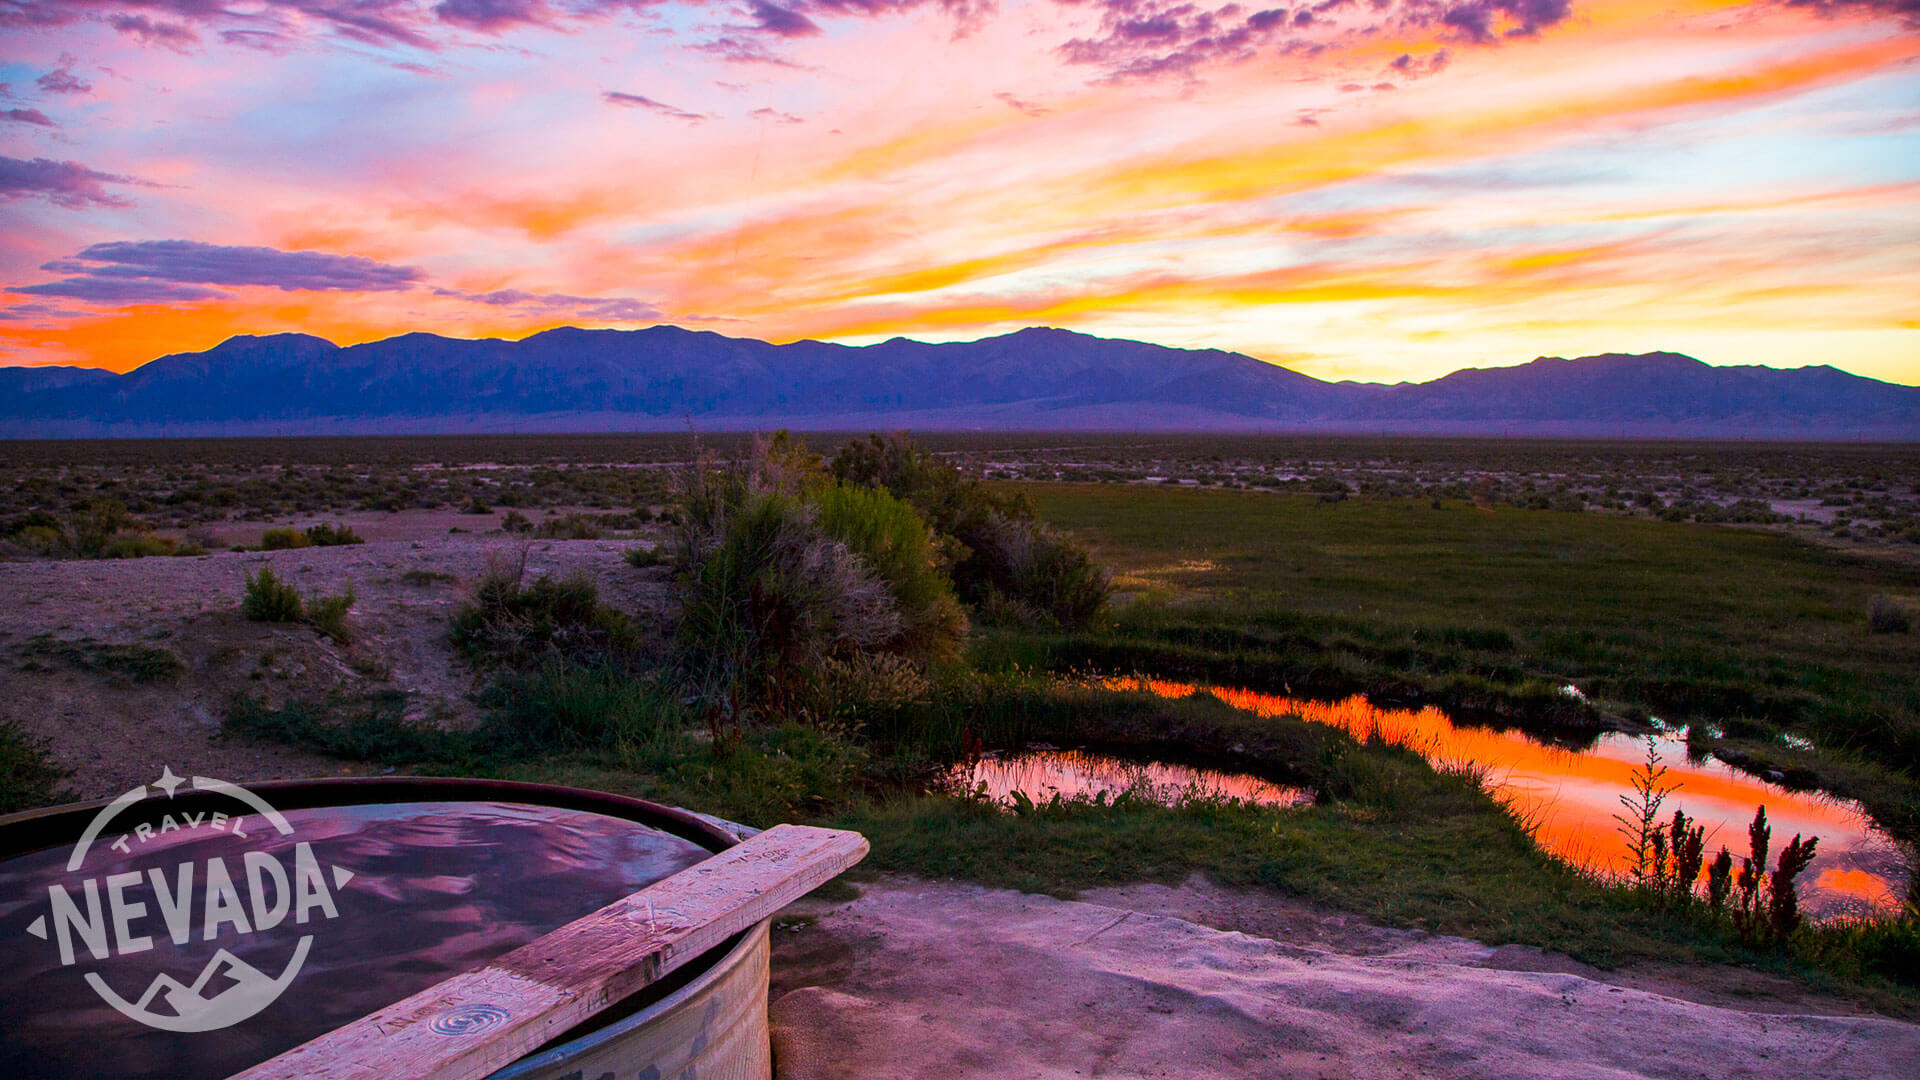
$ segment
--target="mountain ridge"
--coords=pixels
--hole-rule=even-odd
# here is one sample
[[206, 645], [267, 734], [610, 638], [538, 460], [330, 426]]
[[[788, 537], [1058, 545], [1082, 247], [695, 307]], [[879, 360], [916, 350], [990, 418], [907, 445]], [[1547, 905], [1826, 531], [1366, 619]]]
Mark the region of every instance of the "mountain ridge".
[[121, 376], [78, 369], [0, 369], [0, 438], [38, 437], [669, 430], [692, 424], [717, 430], [784, 426], [816, 430], [887, 426], [963, 429], [1336, 431], [1423, 434], [1889, 439], [1920, 439], [1920, 388], [1878, 381], [1823, 365], [1783, 370], [1755, 365], [1716, 367], [1675, 352], [1538, 358], [1512, 367], [1466, 368], [1420, 383], [1328, 382], [1242, 354], [1218, 349], [1184, 349], [1041, 326], [968, 342], [929, 343], [898, 337], [863, 347], [807, 340], [782, 345], [663, 324], [638, 330], [551, 329], [519, 340], [446, 338], [423, 330], [347, 347], [307, 334], [236, 335], [205, 351], [164, 355]]

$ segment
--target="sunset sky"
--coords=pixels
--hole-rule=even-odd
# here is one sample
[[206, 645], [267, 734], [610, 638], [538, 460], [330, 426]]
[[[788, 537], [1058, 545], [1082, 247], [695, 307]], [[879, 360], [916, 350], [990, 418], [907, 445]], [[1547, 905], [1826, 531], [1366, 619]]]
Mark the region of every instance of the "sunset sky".
[[1333, 0], [1277, 6], [1168, 0], [721, 0], [0, 0], [0, 363], [131, 367], [163, 353], [204, 349], [235, 333], [310, 332], [344, 344], [409, 332], [518, 337], [559, 325], [633, 328], [663, 322], [773, 340], [971, 339], [1038, 323], [1180, 346], [1232, 348], [1321, 377], [1394, 381], [1551, 355], [1672, 349], [1715, 363], [1820, 364], [1920, 384], [1920, 0], [1757, 2], [1717, 0]]

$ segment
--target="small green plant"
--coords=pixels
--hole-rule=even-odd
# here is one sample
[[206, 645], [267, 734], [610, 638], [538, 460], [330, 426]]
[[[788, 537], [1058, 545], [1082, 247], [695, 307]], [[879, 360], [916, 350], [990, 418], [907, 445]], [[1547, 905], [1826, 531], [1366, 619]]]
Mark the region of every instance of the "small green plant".
[[637, 545], [624, 550], [623, 558], [628, 564], [636, 568], [647, 568], [666, 565], [670, 563], [662, 545], [649, 546]]
[[1657, 892], [1662, 883], [1667, 839], [1660, 823], [1662, 804], [1678, 787], [1664, 781], [1668, 771], [1660, 762], [1656, 744], [1650, 739], [1647, 744], [1644, 760], [1631, 777], [1633, 794], [1620, 796], [1618, 800], [1625, 813], [1613, 815], [1619, 830], [1626, 840], [1631, 860], [1628, 872], [1630, 882], [1636, 887], [1651, 892]]
[[251, 621], [282, 623], [298, 621], [303, 615], [303, 602], [296, 588], [290, 583], [282, 581], [270, 568], [262, 568], [257, 575], [248, 574], [241, 601], [241, 609], [244, 616]]
[[[1743, 943], [1754, 946], [1771, 944], [1784, 947], [1801, 925], [1795, 879], [1809, 867], [1817, 849], [1818, 839], [1795, 836], [1780, 854], [1772, 873], [1766, 870], [1772, 832], [1762, 805], [1749, 827], [1749, 854], [1741, 860], [1737, 874], [1732, 874], [1732, 857], [1724, 848], [1716, 860], [1714, 873], [1731, 876], [1732, 884], [1726, 910]], [[1710, 899], [1715, 887], [1710, 877]]]
[[268, 551], [301, 549], [313, 546], [313, 541], [307, 534], [291, 528], [277, 528], [267, 530], [263, 533], [259, 549]]
[[1661, 905], [1684, 907], [1696, 901], [1694, 887], [1703, 867], [1704, 857], [1704, 826], [1697, 825], [1677, 808], [1672, 820], [1665, 829], [1655, 831], [1652, 837], [1653, 857], [1651, 884], [1655, 898]]

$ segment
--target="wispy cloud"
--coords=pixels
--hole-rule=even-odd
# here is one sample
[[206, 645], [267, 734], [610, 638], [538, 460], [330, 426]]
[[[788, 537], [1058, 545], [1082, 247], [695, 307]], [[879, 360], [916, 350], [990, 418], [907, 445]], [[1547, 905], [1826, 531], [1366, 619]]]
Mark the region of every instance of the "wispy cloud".
[[645, 96], [619, 91], [607, 91], [602, 94], [603, 100], [610, 104], [623, 107], [644, 109], [677, 119], [695, 122], [707, 119], [705, 115], [678, 108]]
[[59, 58], [59, 66], [43, 74], [36, 79], [36, 86], [44, 92], [67, 95], [78, 95], [90, 93], [93, 88], [91, 83], [75, 73], [73, 69], [78, 61], [70, 54], [62, 54]]
[[116, 30], [145, 44], [159, 45], [184, 53], [201, 42], [199, 34], [186, 24], [152, 20], [145, 15], [120, 13], [110, 16], [108, 22]]
[[[120, 207], [131, 205], [129, 200], [108, 190], [107, 185], [147, 185], [136, 178], [102, 172], [73, 161], [59, 161], [45, 158], [23, 159], [0, 156], [0, 201], [28, 198], [40, 198], [65, 209], [80, 210], [95, 207]], [[37, 110], [12, 110], [38, 116]]]

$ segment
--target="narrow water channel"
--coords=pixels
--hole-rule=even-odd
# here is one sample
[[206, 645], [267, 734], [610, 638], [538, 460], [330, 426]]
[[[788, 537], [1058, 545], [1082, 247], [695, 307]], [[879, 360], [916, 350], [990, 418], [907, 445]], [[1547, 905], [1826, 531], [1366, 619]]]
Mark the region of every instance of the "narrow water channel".
[[1493, 790], [1524, 820], [1538, 822], [1537, 840], [1547, 851], [1583, 867], [1618, 873], [1628, 866], [1628, 845], [1615, 818], [1651, 748], [1666, 771], [1664, 784], [1678, 786], [1662, 807], [1665, 817], [1680, 808], [1706, 828], [1708, 857], [1724, 845], [1738, 857], [1747, 851], [1746, 829], [1758, 807], [1765, 805], [1777, 852], [1796, 834], [1820, 837], [1817, 857], [1801, 881], [1802, 908], [1815, 917], [1899, 911], [1911, 871], [1905, 856], [1857, 803], [1816, 792], [1796, 792], [1743, 772], [1712, 758], [1689, 762], [1683, 734], [1632, 735], [1609, 732], [1583, 752], [1544, 744], [1520, 732], [1457, 724], [1435, 706], [1416, 710], [1377, 707], [1360, 696], [1329, 702], [1156, 679], [1116, 678], [1103, 682], [1109, 689], [1145, 691], [1177, 699], [1203, 689], [1236, 707], [1263, 716], [1290, 715], [1335, 726], [1363, 738], [1373, 733], [1416, 750], [1436, 765], [1474, 765], [1490, 769]]

